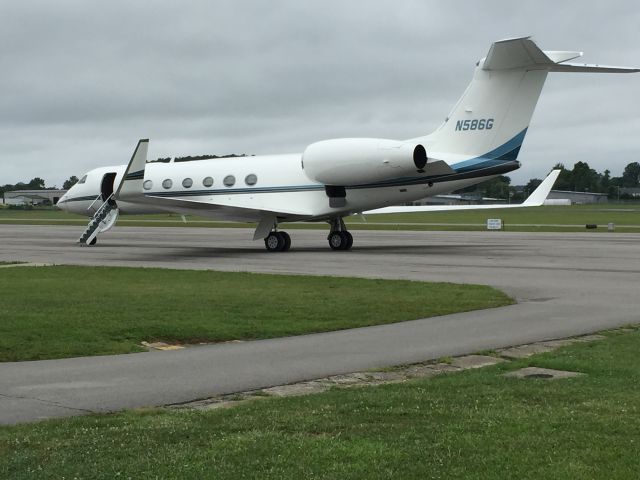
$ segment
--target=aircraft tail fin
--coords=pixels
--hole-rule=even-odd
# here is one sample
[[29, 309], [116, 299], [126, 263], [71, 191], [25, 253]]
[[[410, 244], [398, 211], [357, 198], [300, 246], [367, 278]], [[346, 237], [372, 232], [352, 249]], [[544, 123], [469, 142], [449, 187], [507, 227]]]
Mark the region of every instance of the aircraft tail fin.
[[523, 37], [498, 41], [492, 44], [486, 57], [478, 62], [471, 82], [444, 122], [433, 134], [416, 139], [426, 147], [428, 156], [445, 160], [458, 171], [468, 168], [477, 168], [479, 164], [493, 166], [510, 161], [514, 166], [548, 72], [584, 72], [627, 73], [638, 72], [640, 69], [569, 63], [564, 63], [581, 56], [583, 52], [567, 51], [542, 51], [530, 37]]

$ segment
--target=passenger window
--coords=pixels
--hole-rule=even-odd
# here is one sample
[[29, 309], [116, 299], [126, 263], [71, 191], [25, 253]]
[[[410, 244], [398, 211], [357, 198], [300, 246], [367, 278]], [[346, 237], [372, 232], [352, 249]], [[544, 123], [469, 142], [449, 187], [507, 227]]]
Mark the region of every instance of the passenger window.
[[189, 188], [192, 186], [193, 182], [191, 178], [185, 178], [182, 182], [182, 186], [185, 188]]
[[235, 183], [236, 180], [234, 176], [233, 175], [229, 175], [225, 177], [223, 181], [223, 184], [228, 187], [232, 187]]
[[172, 180], [170, 179], [165, 179], [162, 183], [163, 188], [168, 189], [170, 189], [172, 186]]
[[143, 184], [143, 188], [146, 190], [150, 190], [153, 186], [153, 182], [150, 180], [145, 180]]
[[214, 181], [212, 177], [205, 177], [203, 180], [203, 185], [206, 187], [210, 187], [213, 185]]
[[257, 176], [254, 174], [250, 174], [246, 176], [245, 181], [245, 182], [248, 186], [252, 186], [256, 184], [257, 182]]

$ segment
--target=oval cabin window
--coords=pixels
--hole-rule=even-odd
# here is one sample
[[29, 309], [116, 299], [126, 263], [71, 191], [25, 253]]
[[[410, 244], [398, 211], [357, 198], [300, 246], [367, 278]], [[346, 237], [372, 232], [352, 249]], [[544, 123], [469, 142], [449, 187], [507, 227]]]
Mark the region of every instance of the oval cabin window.
[[162, 183], [163, 188], [168, 189], [170, 189], [172, 186], [172, 180], [170, 179], [165, 179]]
[[225, 177], [223, 181], [223, 184], [228, 187], [232, 187], [235, 183], [235, 178], [233, 175], [229, 175]]

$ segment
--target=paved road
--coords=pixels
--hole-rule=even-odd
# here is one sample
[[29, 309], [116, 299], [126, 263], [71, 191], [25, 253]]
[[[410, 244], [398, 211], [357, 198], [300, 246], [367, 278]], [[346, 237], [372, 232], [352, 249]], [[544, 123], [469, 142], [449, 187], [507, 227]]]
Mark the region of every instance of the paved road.
[[120, 227], [102, 236], [98, 247], [82, 248], [73, 245], [80, 227], [1, 225], [0, 230], [0, 259], [91, 265], [117, 265], [358, 276], [481, 283], [497, 286], [517, 298], [520, 304], [508, 307], [355, 330], [252, 342], [193, 347], [184, 350], [49, 361], [0, 364], [0, 423], [12, 423], [87, 412], [105, 412], [126, 408], [184, 402], [217, 394], [264, 387], [387, 365], [422, 361], [434, 358], [583, 333], [640, 321], [640, 234], [575, 233], [571, 234], [488, 232], [354, 232], [355, 246], [351, 252], [330, 252], [324, 231], [292, 231], [293, 249], [284, 255], [265, 252], [261, 243], [250, 241], [251, 231], [241, 229], [146, 228]]

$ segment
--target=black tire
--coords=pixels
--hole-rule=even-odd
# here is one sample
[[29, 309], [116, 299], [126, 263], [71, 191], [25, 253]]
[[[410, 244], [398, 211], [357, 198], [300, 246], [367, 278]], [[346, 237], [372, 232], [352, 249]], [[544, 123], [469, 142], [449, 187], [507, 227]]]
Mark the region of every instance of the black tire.
[[285, 243], [284, 237], [278, 232], [271, 232], [264, 240], [266, 249], [270, 252], [274, 252], [281, 251]]
[[352, 248], [353, 244], [353, 237], [351, 233], [347, 231], [342, 232], [345, 234], [347, 238], [347, 242], [345, 246], [345, 250], [349, 250]]
[[280, 234], [283, 238], [284, 240], [284, 245], [281, 251], [287, 251], [290, 249], [291, 245], [291, 238], [289, 234], [287, 232], [281, 231]]
[[94, 237], [89, 243], [90, 246], [94, 246], [97, 242], [97, 237]]
[[348, 242], [348, 238], [344, 232], [339, 232], [335, 231], [337, 232], [332, 232], [328, 235], [327, 239], [330, 246], [332, 250], [344, 250]]

